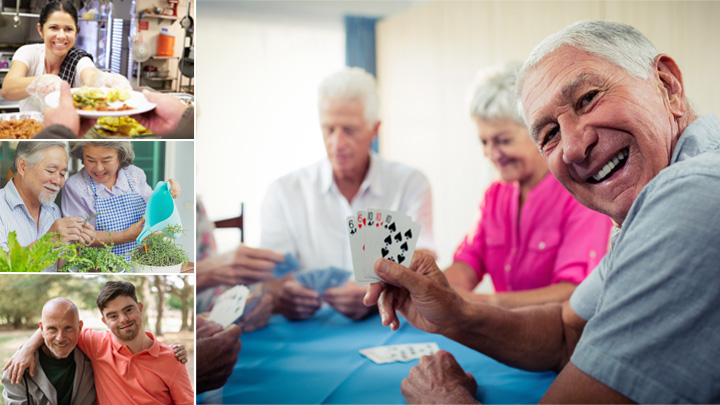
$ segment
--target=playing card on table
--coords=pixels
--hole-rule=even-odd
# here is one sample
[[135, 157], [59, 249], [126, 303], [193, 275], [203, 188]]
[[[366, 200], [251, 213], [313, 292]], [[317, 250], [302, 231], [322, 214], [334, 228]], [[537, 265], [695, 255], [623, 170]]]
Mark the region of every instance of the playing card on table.
[[[381, 281], [374, 271], [374, 264], [378, 258], [384, 258], [406, 266], [410, 265], [421, 227], [405, 214], [398, 212], [380, 209], [369, 209], [365, 211], [361, 211], [354, 217], [347, 217], [353, 263], [353, 272], [355, 276], [355, 280], [358, 285], [367, 285], [373, 282]], [[351, 225], [351, 218], [357, 218], [357, 222]], [[360, 228], [360, 223], [365, 226]]]
[[361, 354], [378, 364], [384, 364], [396, 362], [407, 362], [421, 357], [425, 355], [431, 355], [435, 353], [439, 350], [438, 344], [432, 341], [427, 343], [404, 344], [396, 345], [380, 346], [359, 350]]
[[273, 276], [277, 279], [281, 278], [293, 271], [297, 270], [301, 267], [299, 261], [290, 253], [286, 253], [284, 261], [276, 264], [276, 266], [273, 270]]
[[233, 323], [243, 314], [249, 292], [249, 290], [246, 286], [238, 285], [229, 289], [223, 293], [217, 298], [208, 318], [226, 328]]

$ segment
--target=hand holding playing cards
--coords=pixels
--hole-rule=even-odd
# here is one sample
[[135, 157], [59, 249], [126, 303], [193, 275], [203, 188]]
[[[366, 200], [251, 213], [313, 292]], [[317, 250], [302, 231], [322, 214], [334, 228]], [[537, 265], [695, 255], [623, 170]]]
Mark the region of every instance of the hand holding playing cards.
[[240, 284], [247, 285], [268, 279], [273, 277], [273, 270], [277, 264], [286, 260], [282, 254], [268, 250], [251, 248], [241, 244], [234, 252], [230, 252], [208, 259], [202, 260], [197, 264], [198, 270], [197, 275], [199, 288], [205, 288], [223, 284], [233, 285]]
[[[247, 333], [263, 328], [267, 325], [273, 312], [273, 296], [270, 294], [263, 294], [263, 296], [259, 298], [259, 302], [250, 310], [244, 318], [241, 324], [242, 330]], [[248, 299], [251, 300], [252, 296]]]
[[367, 287], [357, 285], [352, 281], [342, 286], [327, 289], [323, 297], [336, 311], [353, 320], [360, 320], [378, 311], [375, 306], [366, 307], [363, 303], [363, 298], [367, 290]]
[[321, 306], [321, 301], [318, 293], [310, 289], [304, 287], [294, 280], [290, 280], [281, 287], [279, 294], [279, 310], [282, 315], [291, 320], [298, 320], [310, 318]]
[[401, 386], [401, 392], [408, 404], [465, 404], [478, 403], [475, 397], [477, 384], [473, 376], [463, 370], [452, 355], [444, 350], [440, 350], [435, 354], [421, 357], [418, 365], [412, 368], [408, 377], [403, 380]]
[[241, 343], [239, 339], [242, 333], [242, 329], [236, 325], [232, 325], [224, 330], [221, 325], [208, 320], [202, 315], [198, 315], [196, 335], [197, 341], [197, 388], [199, 393], [218, 388], [223, 386], [231, 374], [238, 357], [238, 353], [241, 348]]
[[431, 333], [446, 334], [464, 326], [455, 319], [461, 312], [466, 301], [450, 287], [443, 273], [437, 266], [433, 258], [428, 253], [417, 251], [409, 269], [403, 266], [385, 259], [376, 260], [374, 267], [376, 274], [386, 282], [380, 283], [373, 283], [368, 289], [364, 301], [365, 305], [377, 305], [382, 318], [382, 324], [396, 331], [399, 326], [398, 312], [415, 327]]

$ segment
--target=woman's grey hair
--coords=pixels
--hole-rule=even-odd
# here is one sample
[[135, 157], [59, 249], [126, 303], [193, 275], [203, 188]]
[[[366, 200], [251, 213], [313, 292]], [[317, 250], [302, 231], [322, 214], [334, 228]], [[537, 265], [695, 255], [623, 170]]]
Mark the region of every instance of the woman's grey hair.
[[76, 141], [70, 143], [70, 155], [74, 158], [79, 159], [84, 162], [83, 150], [85, 146], [97, 146], [116, 150], [118, 154], [118, 158], [120, 163], [120, 168], [125, 168], [132, 164], [135, 156], [133, 147], [131, 142], [127, 141]]
[[357, 67], [347, 67], [323, 79], [319, 87], [318, 96], [318, 107], [322, 109], [322, 103], [325, 98], [346, 100], [347, 101], [356, 100], [361, 102], [364, 107], [364, 119], [368, 126], [373, 126], [379, 121], [379, 103], [375, 80], [373, 76], [361, 68]]
[[525, 62], [519, 74], [518, 92], [521, 91], [527, 71], [538, 64], [547, 56], [565, 45], [591, 53], [623, 69], [634, 78], [647, 79], [653, 67], [655, 58], [659, 53], [651, 42], [638, 30], [630, 25], [607, 21], [579, 21], [546, 38], [535, 47]]
[[16, 148], [15, 153], [14, 160], [10, 168], [13, 174], [17, 174], [17, 164], [19, 159], [22, 158], [27, 163], [29, 168], [31, 168], [37, 163], [43, 159], [45, 149], [60, 147], [67, 153], [67, 144], [62, 141], [19, 141]]
[[518, 97], [516, 91], [516, 83], [517, 73], [522, 64], [516, 62], [512, 62], [501, 66], [497, 66], [484, 69], [479, 72], [470, 88], [469, 103], [470, 115], [474, 118], [478, 118], [488, 121], [499, 119], [510, 119], [519, 125], [526, 126], [521, 112], [518, 108]]

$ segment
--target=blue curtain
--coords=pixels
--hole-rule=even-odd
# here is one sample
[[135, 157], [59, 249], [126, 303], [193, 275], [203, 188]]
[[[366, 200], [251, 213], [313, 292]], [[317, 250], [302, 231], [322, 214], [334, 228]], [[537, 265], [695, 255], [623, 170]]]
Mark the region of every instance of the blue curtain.
[[[344, 17], [346, 40], [346, 65], [352, 67], [360, 67], [376, 77], [376, 64], [375, 25], [378, 19], [372, 18], [349, 16]], [[373, 141], [372, 148], [373, 151], [378, 152], [378, 138]]]

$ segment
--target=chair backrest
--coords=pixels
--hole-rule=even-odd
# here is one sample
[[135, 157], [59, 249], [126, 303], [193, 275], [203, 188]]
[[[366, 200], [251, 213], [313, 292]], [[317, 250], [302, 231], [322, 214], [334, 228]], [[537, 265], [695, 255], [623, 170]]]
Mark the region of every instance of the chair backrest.
[[240, 202], [240, 215], [236, 217], [215, 221], [214, 224], [216, 228], [239, 228], [240, 232], [240, 242], [243, 243], [244, 241], [243, 219], [244, 211], [244, 204]]

